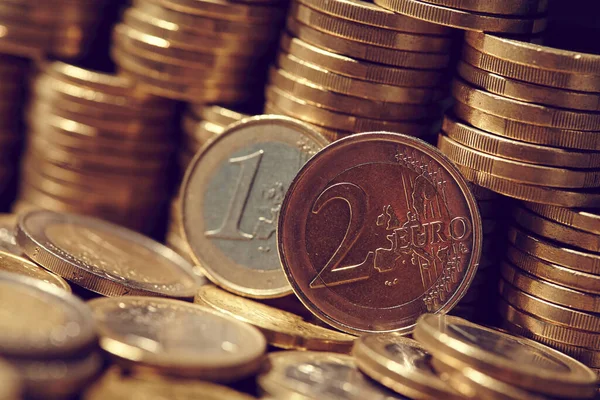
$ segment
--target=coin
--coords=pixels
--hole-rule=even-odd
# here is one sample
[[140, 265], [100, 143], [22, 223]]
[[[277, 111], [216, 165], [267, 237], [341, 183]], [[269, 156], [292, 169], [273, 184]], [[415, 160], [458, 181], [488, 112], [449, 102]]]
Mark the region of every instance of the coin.
[[415, 329], [414, 335], [435, 358], [452, 367], [467, 365], [476, 370], [485, 371], [485, 374], [509, 384], [541, 393], [572, 398], [589, 398], [595, 393], [596, 375], [582, 364], [557, 351], [528, 339], [517, 337], [495, 330], [471, 323], [461, 318], [451, 316], [426, 314], [420, 318]]
[[18, 219], [18, 214], [0, 214], [0, 251], [10, 253], [19, 256], [23, 255], [22, 249], [17, 245], [15, 235], [16, 224]]
[[192, 272], [192, 266], [176, 253], [164, 246], [140, 234], [122, 227], [95, 218], [45, 211], [33, 211], [22, 216], [19, 222], [17, 232], [17, 242], [31, 259], [70, 281], [89, 290], [108, 296], [133, 295], [139, 294], [183, 298], [192, 298], [200, 282]]
[[600, 215], [598, 215], [596, 210], [576, 210], [551, 206], [547, 205], [532, 203], [525, 203], [524, 206], [537, 214], [549, 219], [577, 229], [596, 234], [600, 234]]
[[21, 379], [17, 371], [9, 364], [3, 360], [0, 360], [0, 399], [9, 400], [18, 399], [22, 397], [22, 384]]
[[24, 357], [36, 357], [69, 356], [93, 345], [96, 339], [93, 321], [89, 309], [78, 299], [65, 290], [33, 278], [5, 272], [0, 272], [0, 295], [2, 299], [2, 313], [4, 317], [0, 319], [0, 353], [7, 356]]
[[192, 108], [202, 119], [215, 124], [221, 125], [224, 127], [239, 121], [244, 118], [249, 117], [249, 115], [237, 112], [228, 108], [223, 107], [214, 105], [210, 106], [206, 106], [202, 105], [200, 109], [196, 106], [192, 106]]
[[47, 283], [64, 290], [71, 293], [71, 288], [65, 280], [58, 276], [21, 257], [4, 251], [0, 251], [0, 270], [27, 276]]
[[235, 21], [250, 22], [260, 24], [282, 14], [284, 10], [278, 7], [274, 7], [260, 6], [222, 0], [161, 0], [161, 5], [166, 8], [181, 12], [195, 15], [211, 17]]
[[100, 298], [89, 302], [98, 326], [101, 347], [118, 361], [127, 366], [144, 366], [165, 373], [178, 376], [199, 378], [216, 381], [234, 381], [253, 374], [260, 366], [266, 347], [266, 342], [262, 334], [255, 328], [207, 308], [177, 300], [146, 297], [129, 296], [117, 298]]
[[232, 294], [211, 285], [203, 285], [195, 298], [195, 303], [209, 307], [229, 316], [250, 324], [262, 331], [270, 345], [286, 349], [310, 350], [348, 352], [351, 348], [355, 338], [349, 335], [321, 327], [304, 320], [301, 316]]
[[369, 381], [359, 372], [352, 357], [345, 355], [323, 352], [309, 352], [290, 351], [270, 353], [268, 357], [268, 368], [258, 378], [258, 384], [265, 393], [277, 398], [288, 398], [330, 400], [343, 398], [350, 399], [394, 400], [407, 399]]
[[482, 13], [506, 15], [524, 15], [539, 14], [545, 12], [548, 6], [548, 0], [543, 0], [526, 1], [520, 0], [511, 0], [496, 4], [491, 3], [489, 4], [480, 2], [476, 0], [424, 0], [425, 2], [451, 8], [477, 12]]
[[352, 354], [359, 369], [370, 377], [398, 393], [413, 398], [463, 399], [464, 398], [453, 390], [436, 375], [430, 364], [430, 355], [424, 347], [414, 340], [406, 338], [396, 332], [386, 334], [376, 334], [364, 335], [355, 341]]
[[191, 248], [194, 259], [213, 282], [234, 293], [257, 298], [281, 297], [292, 292], [281, 269], [276, 250], [275, 231], [282, 201], [288, 186], [300, 167], [328, 141], [310, 127], [290, 118], [271, 116], [260, 116], [246, 119], [228, 128], [197, 155], [188, 168], [180, 194], [182, 201], [181, 217], [184, 235]]
[[433, 147], [417, 139], [402, 135], [386, 133], [370, 133], [350, 136], [333, 143], [317, 154], [303, 167], [288, 190], [281, 211], [278, 230], [278, 246], [285, 273], [295, 293], [315, 315], [337, 328], [350, 333], [389, 331], [410, 332], [420, 314], [427, 312], [444, 312], [452, 308], [464, 294], [476, 271], [481, 249], [482, 228], [476, 202], [461, 175], [448, 160]]

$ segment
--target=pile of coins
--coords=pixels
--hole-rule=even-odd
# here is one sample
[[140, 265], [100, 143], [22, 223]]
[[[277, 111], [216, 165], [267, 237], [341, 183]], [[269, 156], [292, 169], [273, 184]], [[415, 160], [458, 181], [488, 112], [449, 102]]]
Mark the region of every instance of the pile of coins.
[[77, 58], [88, 52], [101, 22], [101, 18], [110, 2], [103, 0], [86, 0], [82, 1], [64, 0], [52, 0], [41, 2], [27, 0], [23, 1], [3, 1], [0, 7], [0, 20], [3, 27], [3, 33], [0, 39], [0, 52], [2, 53], [34, 58], [42, 58], [46, 55], [69, 59]]
[[136, 0], [133, 6], [125, 11], [122, 23], [114, 28], [112, 55], [120, 71], [133, 77], [148, 92], [164, 97], [198, 103], [236, 104], [256, 97], [261, 92], [264, 81], [265, 68], [271, 60], [273, 47], [278, 38], [285, 11], [283, 3], [247, 4], [225, 0], [211, 1], [156, 0]]
[[91, 71], [60, 62], [46, 64], [33, 83], [33, 99], [29, 106], [27, 117], [28, 134], [26, 152], [23, 159], [19, 195], [15, 210], [34, 207], [99, 216], [139, 230], [151, 231], [156, 219], [148, 217], [155, 215], [165, 203], [170, 192], [166, 186], [170, 157], [176, 142], [173, 127], [173, 103], [141, 92], [127, 78]]
[[297, 0], [292, 4], [287, 21], [287, 32], [282, 35], [277, 63], [270, 71], [270, 83], [266, 90], [267, 103], [264, 112], [290, 116], [311, 124], [332, 141], [352, 133], [378, 130], [393, 131], [423, 137], [437, 133], [446, 93], [445, 81], [447, 77], [453, 41], [451, 29], [392, 13], [365, 1], [340, 1], [326, 2], [310, 0]]

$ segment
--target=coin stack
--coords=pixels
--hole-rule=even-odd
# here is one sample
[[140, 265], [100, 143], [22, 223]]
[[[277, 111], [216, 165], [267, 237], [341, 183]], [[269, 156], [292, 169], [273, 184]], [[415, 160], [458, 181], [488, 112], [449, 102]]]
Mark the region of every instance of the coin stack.
[[165, 185], [172, 150], [174, 143], [172, 124], [173, 106], [171, 102], [139, 92], [128, 79], [84, 69], [60, 62], [46, 64], [33, 83], [33, 95], [27, 115], [28, 142], [22, 165], [19, 199], [13, 208], [17, 210], [32, 206], [99, 216], [146, 232], [154, 228], [156, 212], [164, 205], [169, 193]]
[[279, 35], [285, 10], [282, 1], [257, 4], [247, 4], [225, 0], [213, 1], [160, 0], [135, 0], [133, 6], [125, 11], [122, 22], [114, 29], [112, 55], [120, 71], [135, 78], [148, 92], [169, 98], [199, 103], [236, 104], [249, 99], [256, 99], [256, 93], [260, 93], [264, 81], [265, 67], [271, 59], [273, 47]]
[[64, 0], [51, 0], [42, 2], [26, 0], [27, 1], [3, 1], [0, 5], [0, 17], [3, 28], [3, 33], [0, 39], [0, 53], [36, 58], [40, 58], [47, 54], [58, 58], [76, 58], [87, 52], [93, 40], [105, 9], [110, 3], [105, 0], [86, 0], [82, 1]]
[[446, 92], [445, 85], [453, 42], [452, 29], [392, 13], [366, 1], [336, 1], [298, 0], [292, 4], [287, 21], [287, 32], [282, 35], [277, 63], [270, 71], [270, 83], [266, 90], [267, 103], [264, 112], [291, 116], [311, 124], [331, 140], [353, 133], [369, 131], [392, 131], [423, 137], [437, 132]]

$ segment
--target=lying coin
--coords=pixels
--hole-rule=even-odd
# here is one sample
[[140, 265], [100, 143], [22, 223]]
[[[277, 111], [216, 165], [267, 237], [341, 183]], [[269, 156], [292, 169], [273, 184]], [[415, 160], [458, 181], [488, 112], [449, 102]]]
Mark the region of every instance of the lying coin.
[[108, 296], [131, 295], [149, 295], [182, 298], [192, 298], [200, 283], [192, 271], [192, 266], [175, 252], [149, 238], [128, 229], [94, 218], [48, 211], [33, 211], [22, 216], [18, 224], [17, 241], [24, 251], [31, 259], [70, 281], [89, 290]]
[[60, 277], [21, 257], [0, 250], [0, 270], [27, 276], [47, 283], [64, 290], [71, 293], [71, 288], [67, 282]]
[[476, 202], [467, 184], [458, 171], [438, 150], [418, 139], [391, 133], [369, 133], [350, 136], [332, 144], [318, 153], [304, 166], [290, 186], [282, 206], [278, 230], [278, 246], [285, 273], [295, 293], [312, 312], [327, 323], [349, 333], [361, 334], [367, 332], [392, 331], [410, 332], [419, 316], [427, 312], [448, 312], [464, 294], [476, 271], [481, 251], [482, 226]]
[[15, 255], [19, 256], [23, 255], [22, 249], [17, 245], [15, 235], [16, 225], [19, 217], [15, 214], [0, 214], [0, 251], [8, 252]]
[[127, 297], [95, 299], [89, 302], [98, 326], [101, 347], [119, 362], [129, 367], [144, 366], [160, 372], [178, 376], [199, 378], [223, 382], [234, 381], [250, 375], [259, 368], [266, 348], [265, 338], [256, 328], [204, 307], [176, 300], [147, 297], [127, 296]]
[[185, 237], [191, 248], [194, 259], [202, 268], [210, 280], [228, 290], [241, 295], [258, 298], [278, 297], [289, 294], [291, 290], [282, 273], [276, 250], [275, 232], [282, 201], [288, 186], [300, 167], [315, 153], [328, 143], [320, 134], [308, 126], [290, 118], [273, 116], [260, 116], [243, 120], [239, 123], [231, 126], [206, 147], [194, 159], [188, 169], [181, 190], [182, 207], [180, 216]]

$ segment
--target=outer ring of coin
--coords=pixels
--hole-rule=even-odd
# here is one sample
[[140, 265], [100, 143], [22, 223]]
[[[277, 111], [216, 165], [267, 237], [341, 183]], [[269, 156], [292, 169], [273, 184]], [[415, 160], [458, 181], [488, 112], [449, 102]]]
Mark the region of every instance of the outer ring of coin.
[[[370, 141], [381, 141], [388, 144], [405, 145], [413, 150], [426, 154], [438, 163], [453, 178], [462, 194], [472, 221], [472, 256], [460, 283], [442, 304], [436, 304], [430, 312], [441, 313], [449, 311], [464, 295], [476, 272], [481, 254], [482, 228], [480, 215], [476, 200], [471, 193], [469, 185], [460, 172], [449, 159], [435, 148], [420, 139], [404, 135], [386, 132], [371, 132], [347, 136], [331, 144], [312, 157], [301, 169], [291, 184], [287, 192], [281, 209], [277, 233], [277, 239], [280, 259], [287, 279], [298, 298], [312, 313], [325, 322], [345, 332], [356, 334], [397, 331], [403, 333], [411, 332], [420, 314], [427, 312], [425, 304], [416, 306], [411, 315], [400, 318], [393, 308], [386, 308], [384, 313], [376, 316], [373, 312], [364, 310], [352, 317], [355, 323], [349, 324], [344, 320], [348, 319], [348, 308], [352, 307], [356, 314], [362, 307], [345, 300], [344, 306], [331, 307], [331, 300], [317, 302], [305, 293], [305, 287], [309, 287], [308, 282], [299, 282], [294, 273], [300, 271], [313, 271], [320, 274], [313, 266], [306, 253], [298, 257], [298, 243], [305, 243], [305, 228], [308, 215], [310, 215], [308, 199], [317, 199], [316, 192], [324, 189], [321, 187], [337, 177], [338, 171], [326, 171], [318, 175], [318, 182], [313, 170], [318, 168], [321, 162], [327, 163], [327, 153], [336, 153], [349, 150], [349, 145], [366, 144]], [[372, 329], [369, 324], [375, 320], [379, 323], [385, 322], [385, 328]], [[300, 205], [297, 192], [301, 190], [304, 195]], [[343, 167], [339, 163], [335, 166], [342, 171], [354, 164]], [[426, 290], [419, 298], [425, 301]], [[314, 180], [315, 184], [308, 185], [310, 179]], [[358, 239], [359, 232], [354, 239], [353, 245]], [[330, 292], [329, 296], [338, 296]], [[296, 216], [291, 219], [288, 214]], [[381, 307], [377, 312], [382, 313]], [[349, 159], [345, 163], [354, 161]]]
[[[461, 318], [450, 316], [424, 315], [420, 319], [414, 334], [415, 338], [421, 342], [434, 357], [451, 366], [456, 365], [461, 366], [467, 363], [470, 367], [482, 371], [491, 376], [523, 388], [535, 391], [541, 391], [557, 396], [588, 398], [596, 392], [596, 376], [583, 364], [549, 347], [529, 339], [515, 337], [499, 331], [473, 324]], [[479, 345], [458, 339], [440, 329], [438, 318], [444, 318], [444, 326], [455, 321], [461, 325], [472, 326], [499, 336], [508, 337], [511, 341], [515, 340], [561, 361], [569, 370], [568, 374], [555, 372], [541, 368], [532, 368], [490, 351], [482, 351]]]
[[[191, 256], [200, 267], [203, 272], [213, 283], [237, 294], [254, 298], [269, 298], [282, 297], [292, 292], [281, 270], [277, 269], [259, 274], [248, 273], [246, 267], [238, 265], [235, 261], [229, 262], [228, 269], [235, 270], [238, 280], [234, 281], [218, 272], [224, 265], [223, 261], [213, 264], [206, 258], [206, 252], [195, 250], [191, 244]], [[195, 207], [195, 205], [189, 205], [190, 201], [187, 194], [191, 186], [196, 166], [200, 164], [205, 156], [227, 139], [241, 130], [263, 125], [268, 122], [290, 126], [299, 131], [304, 135], [308, 142], [322, 147], [330, 143], [320, 134], [308, 125], [291, 118], [283, 116], [264, 115], [244, 119], [234, 124], [230, 125], [227, 129], [208, 144], [194, 157], [187, 169], [180, 192], [181, 204], [181, 211], [179, 217], [182, 228], [182, 235], [189, 244], [191, 240], [189, 232], [199, 228], [190, 222], [190, 218], [185, 216], [188, 207]]]
[[[47, 283], [71, 293], [72, 291], [70, 286], [64, 279], [57, 275], [24, 258], [5, 251], [0, 251], [0, 270], [15, 273], [33, 278]], [[13, 264], [17, 268], [6, 269], [7, 264], [10, 268]]]
[[[159, 296], [167, 296], [181, 298], [193, 298], [197, 285], [197, 277], [193, 274], [191, 265], [181, 256], [167, 247], [128, 229], [98, 219], [71, 214], [63, 214], [42, 210], [30, 212], [21, 216], [17, 228], [17, 242], [31, 259], [53, 272], [84, 287], [89, 290], [109, 297], [128, 295]], [[186, 276], [194, 283], [185, 288], [171, 288], [172, 292], [162, 290], [153, 290], [138, 282], [112, 275], [106, 271], [97, 271], [97, 267], [90, 265], [55, 246], [45, 233], [45, 226], [28, 227], [27, 220], [38, 216], [43, 219], [45, 214], [48, 219], [66, 223], [70, 220], [75, 221], [81, 221], [82, 225], [89, 224], [93, 226], [110, 230], [114, 232], [122, 232], [129, 236], [137, 244], [157, 253], [179, 268], [182, 276]]]

